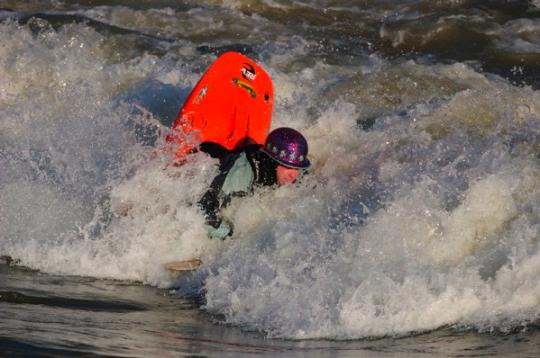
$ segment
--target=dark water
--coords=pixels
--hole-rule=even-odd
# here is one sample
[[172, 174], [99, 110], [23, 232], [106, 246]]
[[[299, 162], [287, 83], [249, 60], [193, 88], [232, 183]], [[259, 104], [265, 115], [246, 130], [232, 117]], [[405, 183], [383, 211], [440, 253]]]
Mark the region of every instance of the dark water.
[[293, 341], [277, 339], [267, 339], [262, 333], [242, 331], [238, 328], [220, 324], [219, 318], [206, 314], [199, 309], [200, 302], [196, 299], [185, 299], [177, 296], [170, 290], [158, 289], [134, 282], [50, 275], [23, 268], [0, 265], [0, 303], [2, 307], [0, 314], [0, 344], [3, 356], [30, 356], [35, 357], [74, 356], [116, 356], [137, 357], [160, 356], [287, 356], [296, 357], [441, 356], [464, 357], [491, 356], [536, 356], [540, 348], [538, 328], [533, 326], [515, 333], [502, 334], [463, 332], [458, 330], [446, 329], [399, 338], [384, 338], [349, 341], [329, 341], [321, 340]]
[[[540, 7], [539, 1], [369, 1], [219, 0], [197, 1], [23, 1], [0, 0], [0, 254], [18, 258], [21, 266], [0, 265], [0, 355], [9, 356], [360, 356], [539, 356], [540, 288]], [[233, 49], [256, 59], [271, 74], [276, 92], [272, 127], [289, 126], [302, 130], [310, 144], [311, 173], [297, 186], [258, 191], [252, 196], [233, 201], [224, 214], [235, 223], [235, 239], [220, 243], [207, 240], [195, 205], [215, 173], [215, 161], [199, 154], [180, 168], [166, 167], [170, 158], [161, 155], [168, 126], [205, 68], [220, 54]], [[201, 257], [205, 265], [192, 276], [176, 277], [163, 269], [163, 262]]]

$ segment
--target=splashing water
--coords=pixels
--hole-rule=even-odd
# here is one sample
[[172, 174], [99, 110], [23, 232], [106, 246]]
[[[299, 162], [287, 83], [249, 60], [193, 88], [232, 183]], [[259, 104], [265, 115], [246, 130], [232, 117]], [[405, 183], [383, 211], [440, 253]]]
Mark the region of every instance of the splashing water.
[[[163, 261], [203, 257], [202, 277], [206, 300], [205, 309], [247, 329], [262, 330], [275, 337], [343, 339], [404, 334], [447, 326], [504, 331], [538, 320], [540, 292], [536, 281], [540, 268], [538, 244], [540, 189], [539, 147], [540, 129], [540, 95], [531, 86], [518, 87], [467, 62], [445, 63], [406, 58], [388, 59], [378, 53], [355, 54], [359, 59], [352, 64], [334, 53], [321, 58], [317, 41], [306, 34], [276, 38], [268, 45], [258, 45], [259, 35], [247, 31], [252, 25], [267, 33], [285, 25], [276, 21], [275, 9], [266, 3], [247, 17], [243, 2], [230, 2], [219, 16], [216, 7], [188, 10], [194, 22], [173, 28], [181, 10], [134, 10], [122, 7], [101, 7], [79, 12], [110, 25], [106, 31], [83, 23], [69, 23], [54, 29], [47, 20], [37, 18], [22, 25], [10, 20], [0, 23], [0, 251], [21, 259], [23, 264], [51, 273], [136, 280], [161, 287], [177, 286], [179, 282], [162, 268]], [[217, 172], [216, 161], [202, 154], [193, 155], [182, 167], [169, 167], [170, 158], [164, 151], [164, 132], [182, 99], [162, 103], [157, 93], [185, 96], [215, 54], [195, 45], [197, 39], [227, 40], [233, 31], [257, 53], [257, 58], [272, 76], [277, 95], [273, 126], [292, 126], [302, 131], [309, 141], [312, 170], [298, 185], [259, 189], [252, 197], [234, 199], [223, 214], [235, 223], [235, 238], [224, 242], [206, 240], [202, 216], [195, 204]], [[215, 15], [226, 25], [237, 18], [237, 27], [201, 26]], [[531, 24], [515, 23], [497, 30], [507, 36], [513, 26], [530, 30]], [[390, 26], [385, 26], [381, 38], [399, 34]], [[144, 33], [116, 33], [112, 25]], [[201, 31], [185, 37], [196, 24]], [[160, 27], [167, 35], [158, 37]]]

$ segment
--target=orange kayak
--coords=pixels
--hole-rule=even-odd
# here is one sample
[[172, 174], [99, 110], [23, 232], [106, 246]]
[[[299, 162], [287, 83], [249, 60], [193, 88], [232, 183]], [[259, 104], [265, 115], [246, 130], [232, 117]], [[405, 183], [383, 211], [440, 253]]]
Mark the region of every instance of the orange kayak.
[[202, 144], [207, 143], [217, 144], [227, 150], [233, 150], [240, 149], [250, 144], [264, 144], [270, 128], [273, 105], [273, 87], [271, 78], [262, 67], [244, 55], [234, 52], [227, 52], [219, 57], [206, 71], [188, 97], [178, 114], [172, 126], [173, 134], [168, 136], [167, 140], [180, 146], [176, 153], [178, 157], [195, 150]]

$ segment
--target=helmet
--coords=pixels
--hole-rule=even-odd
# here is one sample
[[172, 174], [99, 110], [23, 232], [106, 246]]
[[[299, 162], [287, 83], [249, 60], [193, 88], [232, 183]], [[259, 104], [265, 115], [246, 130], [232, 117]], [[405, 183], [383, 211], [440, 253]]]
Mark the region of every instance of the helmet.
[[306, 169], [311, 165], [307, 158], [308, 150], [308, 145], [306, 140], [302, 135], [302, 134], [291, 128], [283, 127], [273, 130], [267, 137], [265, 145], [261, 150], [280, 164], [287, 167], [301, 169]]

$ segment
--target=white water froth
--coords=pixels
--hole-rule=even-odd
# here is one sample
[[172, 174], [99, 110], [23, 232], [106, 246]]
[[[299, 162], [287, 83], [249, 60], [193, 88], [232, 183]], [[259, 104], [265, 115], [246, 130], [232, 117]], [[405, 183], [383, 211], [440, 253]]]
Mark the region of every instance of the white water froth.
[[514, 53], [537, 54], [540, 50], [540, 20], [536, 19], [517, 19], [519, 20], [510, 21], [501, 28], [488, 33], [498, 36], [497, 46]]
[[[490, 79], [476, 74], [480, 81], [471, 81], [471, 70], [465, 66], [448, 66], [444, 71], [457, 76], [447, 80], [440, 77], [441, 67], [433, 68], [440, 80], [447, 82], [457, 92], [441, 102], [417, 103], [404, 115], [390, 115], [379, 118], [370, 132], [362, 132], [354, 125], [362, 109], [339, 101], [304, 129], [311, 143], [314, 169], [298, 188], [286, 187], [245, 199], [236, 212], [246, 227], [257, 227], [238, 239], [218, 260], [206, 282], [208, 311], [225, 315], [227, 322], [267, 332], [270, 336], [293, 338], [329, 338], [346, 339], [373, 336], [398, 335], [448, 326], [505, 331], [538, 319], [539, 291], [535, 281], [540, 265], [538, 250], [540, 188], [537, 145], [538, 127], [538, 93], [526, 88], [515, 88], [496, 78]], [[426, 79], [434, 75], [428, 67], [424, 67]], [[409, 64], [404, 65], [402, 76], [407, 76]], [[469, 89], [459, 90], [464, 82]]]
[[[313, 167], [299, 185], [260, 189], [251, 197], [235, 198], [223, 214], [235, 223], [235, 238], [224, 242], [206, 240], [202, 215], [196, 205], [216, 172], [216, 161], [198, 153], [181, 167], [170, 167], [167, 154], [161, 152], [164, 136], [159, 136], [156, 147], [144, 146], [137, 137], [136, 123], [148, 128], [161, 127], [157, 119], [116, 102], [116, 98], [146, 80], [189, 88], [197, 76], [192, 64], [200, 60], [192, 51], [180, 52], [179, 64], [145, 54], [124, 62], [111, 61], [106, 39], [84, 25], [71, 25], [35, 36], [25, 27], [4, 23], [0, 32], [0, 73], [10, 80], [0, 83], [0, 165], [0, 253], [20, 258], [23, 264], [48, 272], [137, 280], [164, 287], [180, 283], [160, 265], [166, 261], [202, 257], [208, 311], [226, 316], [225, 321], [286, 338], [353, 338], [423, 331], [445, 326], [507, 330], [538, 317], [540, 294], [536, 281], [540, 268], [538, 242], [540, 189], [538, 160], [539, 94], [529, 88], [512, 87], [499, 78], [478, 73], [464, 64], [430, 66], [372, 58], [355, 70], [319, 63], [294, 73], [285, 69], [310, 50], [301, 40], [284, 43], [295, 51], [264, 54], [277, 91], [274, 127], [287, 125], [300, 129], [308, 139]], [[361, 130], [358, 123], [376, 117], [369, 130]], [[345, 84], [332, 93], [338, 71]]]
[[471, 180], [469, 188], [460, 194], [460, 203], [449, 211], [440, 195], [440, 184], [428, 178], [402, 188], [393, 193], [393, 199], [367, 219], [365, 225], [358, 225], [343, 211], [355, 212], [343, 202], [353, 188], [369, 193], [355, 178], [331, 176], [325, 180], [311, 178], [299, 189], [281, 188], [269, 198], [257, 197], [243, 203], [246, 212], [266, 214], [265, 221], [241, 243], [237, 243], [220, 258], [215, 273], [207, 279], [207, 310], [226, 315], [227, 321], [266, 331], [272, 336], [295, 338], [351, 338], [399, 334], [434, 329], [448, 325], [505, 330], [538, 317], [539, 290], [534, 281], [540, 267], [538, 252], [538, 168], [533, 161], [516, 166], [509, 164], [503, 165], [494, 173], [485, 177]]
[[[177, 70], [147, 55], [122, 63], [109, 63], [106, 39], [84, 25], [67, 25], [57, 32], [45, 29], [34, 35], [26, 28], [8, 22], [1, 25], [4, 56], [0, 62], [0, 72], [8, 75], [1, 86], [0, 133], [2, 171], [0, 177], [0, 252], [20, 259], [22, 264], [48, 272], [77, 275], [139, 280], [157, 285], [169, 284], [172, 278], [162, 266], [163, 262], [192, 258], [204, 242], [210, 251], [217, 244], [203, 241], [202, 217], [193, 204], [215, 173], [215, 163], [205, 157], [185, 167], [178, 174], [163, 161], [147, 159], [156, 156], [154, 148], [143, 146], [137, 138], [138, 128], [159, 128], [161, 124], [142, 110], [142, 114], [116, 99], [125, 89], [148, 77], [166, 85], [181, 79]], [[171, 68], [158, 73], [155, 68]], [[188, 86], [191, 78], [189, 73], [185, 76]]]

